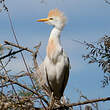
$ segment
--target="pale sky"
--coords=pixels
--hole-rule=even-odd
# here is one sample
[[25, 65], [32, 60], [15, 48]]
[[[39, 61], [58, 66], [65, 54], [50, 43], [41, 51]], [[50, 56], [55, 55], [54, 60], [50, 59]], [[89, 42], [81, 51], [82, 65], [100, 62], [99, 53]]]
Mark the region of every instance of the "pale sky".
[[[24, 46], [31, 48], [41, 41], [42, 45], [40, 49], [40, 54], [44, 59], [46, 52], [45, 54], [45, 50], [47, 43], [50, 31], [51, 31], [52, 27], [46, 24], [36, 22], [37, 19], [47, 17], [48, 13], [48, 11], [54, 8], [57, 8], [64, 12], [65, 16], [67, 16], [67, 24], [64, 29], [61, 36], [61, 41], [64, 48], [70, 59], [71, 65], [71, 69], [69, 81], [67, 87], [65, 91], [65, 96], [70, 98], [72, 103], [73, 102], [77, 102], [79, 99], [79, 95], [76, 91], [75, 89], [80, 89], [84, 95], [88, 96], [88, 98], [92, 99], [100, 97], [106, 97], [110, 95], [110, 86], [104, 87], [106, 88], [101, 88], [101, 82], [99, 81], [103, 80], [103, 75], [104, 75], [101, 69], [96, 65], [98, 64], [88, 64], [82, 59], [82, 55], [87, 52], [86, 51], [86, 50], [83, 46], [72, 41], [72, 39], [83, 41], [85, 40], [89, 42], [93, 42], [104, 36], [106, 34], [110, 35], [110, 6], [103, 1], [105, 0], [45, 0], [44, 3], [40, 3], [40, 0], [7, 0], [6, 4], [7, 4], [15, 29], [19, 42]], [[6, 13], [4, 11], [0, 13], [0, 43], [3, 43], [4, 40], [8, 40], [14, 42], [14, 40], [11, 31], [8, 18]], [[110, 106], [110, 102], [106, 102], [104, 103], [100, 103], [99, 106], [100, 110], [106, 110], [110, 109], [109, 104]], [[13, 62], [10, 66], [17, 64], [15, 70], [18, 70], [18, 68], [23, 69], [22, 62], [18, 62], [22, 60], [19, 57], [17, 63]], [[40, 64], [42, 61], [39, 56], [38, 59]], [[30, 65], [31, 63], [31, 58], [27, 61]]]

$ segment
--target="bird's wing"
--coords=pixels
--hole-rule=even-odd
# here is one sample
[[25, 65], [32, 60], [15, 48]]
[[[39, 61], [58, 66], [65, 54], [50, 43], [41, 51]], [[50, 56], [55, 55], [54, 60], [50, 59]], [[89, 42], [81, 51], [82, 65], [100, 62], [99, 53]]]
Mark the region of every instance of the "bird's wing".
[[45, 68], [46, 76], [47, 83], [49, 88], [52, 93], [53, 91], [53, 90], [51, 86], [50, 82], [48, 78], [47, 68]]
[[33, 77], [37, 82], [39, 85], [40, 86], [44, 85], [46, 82], [46, 78], [45, 67], [44, 60], [41, 65], [40, 63], [40, 65], [37, 69], [35, 73], [33, 73]]
[[40, 81], [41, 85], [44, 85], [46, 82], [46, 75], [45, 66], [44, 62], [40, 65], [39, 69], [40, 73], [39, 72]]
[[[65, 65], [64, 71], [63, 72], [65, 73], [62, 86], [61, 90], [61, 94], [62, 92], [63, 93], [68, 81], [69, 76], [69, 72], [70, 66], [69, 58], [67, 56], [68, 65]], [[62, 94], [62, 95], [63, 95], [64, 94]]]

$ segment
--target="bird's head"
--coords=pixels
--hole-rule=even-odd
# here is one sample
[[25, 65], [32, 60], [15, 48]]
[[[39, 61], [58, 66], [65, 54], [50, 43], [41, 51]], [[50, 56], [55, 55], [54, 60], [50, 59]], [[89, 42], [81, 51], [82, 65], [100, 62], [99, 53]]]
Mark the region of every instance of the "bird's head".
[[62, 29], [64, 26], [66, 22], [66, 18], [62, 12], [57, 9], [52, 9], [54, 10], [50, 10], [48, 14], [48, 17], [46, 18], [40, 19], [36, 21], [40, 22], [44, 22], [50, 25], [52, 25], [57, 28], [60, 29]]

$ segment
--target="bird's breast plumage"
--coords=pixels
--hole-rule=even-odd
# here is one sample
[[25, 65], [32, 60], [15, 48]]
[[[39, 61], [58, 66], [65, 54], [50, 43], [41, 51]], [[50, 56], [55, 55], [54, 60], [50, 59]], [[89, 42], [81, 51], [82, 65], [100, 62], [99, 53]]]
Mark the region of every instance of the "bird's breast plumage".
[[53, 56], [56, 50], [56, 45], [53, 39], [51, 40], [49, 40], [47, 47], [47, 56], [50, 58]]
[[53, 64], [57, 63], [58, 60], [61, 55], [62, 55], [63, 49], [60, 44], [53, 39], [50, 39], [47, 46], [47, 56], [50, 60], [51, 62], [52, 60], [52, 63], [55, 63]]

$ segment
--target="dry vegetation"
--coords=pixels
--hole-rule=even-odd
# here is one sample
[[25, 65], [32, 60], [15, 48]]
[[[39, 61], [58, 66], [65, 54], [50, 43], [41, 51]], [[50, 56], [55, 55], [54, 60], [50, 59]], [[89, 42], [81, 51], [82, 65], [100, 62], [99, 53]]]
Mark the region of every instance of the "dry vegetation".
[[[4, 41], [4, 44], [0, 44], [0, 110], [48, 110], [48, 109], [52, 110], [72, 110], [75, 106], [79, 106], [80, 110], [81, 110], [81, 105], [91, 103], [91, 107], [89, 106], [86, 106], [85, 110], [92, 110], [92, 108], [90, 107], [96, 108], [98, 110], [98, 103], [96, 102], [103, 101], [109, 101], [110, 97], [94, 99], [90, 100], [85, 96], [78, 89], [78, 91], [80, 95], [80, 101], [76, 103], [72, 103], [64, 97], [62, 99], [62, 104], [57, 105], [55, 101], [52, 100], [52, 96], [49, 90], [47, 85], [41, 87], [39, 81], [40, 83], [40, 77], [37, 73], [39, 73], [39, 70], [37, 62], [37, 56], [41, 43], [38, 44], [34, 50], [32, 50], [26, 47], [20, 46], [14, 29], [9, 11], [6, 5], [4, 0], [0, 0], [0, 2], [3, 6], [0, 10], [1, 11], [5, 11], [7, 14], [14, 38], [16, 43], [13, 43], [8, 41]], [[102, 81], [104, 86], [108, 85], [110, 80], [110, 75], [109, 77], [110, 69], [109, 71], [110, 65], [110, 41], [110, 37], [106, 36], [99, 41], [99, 42], [94, 45], [86, 42], [82, 43], [88, 48], [89, 52], [88, 54], [83, 56], [84, 60], [88, 59], [89, 63], [93, 63], [97, 62], [100, 67], [102, 68], [105, 73], [104, 80]], [[9, 65], [12, 60], [16, 60], [16, 54], [20, 54], [23, 60], [23, 64], [25, 65], [26, 71], [17, 72], [12, 75], [11, 72], [13, 71], [8, 70], [7, 66]], [[30, 68], [28, 66], [24, 56], [23, 51], [25, 51], [30, 54], [32, 58], [32, 62], [34, 66]], [[24, 80], [29, 79], [29, 83], [28, 84]], [[81, 101], [82, 97], [86, 101]], [[32, 75], [36, 74], [36, 78]], [[23, 83], [20, 79], [24, 79]]]

